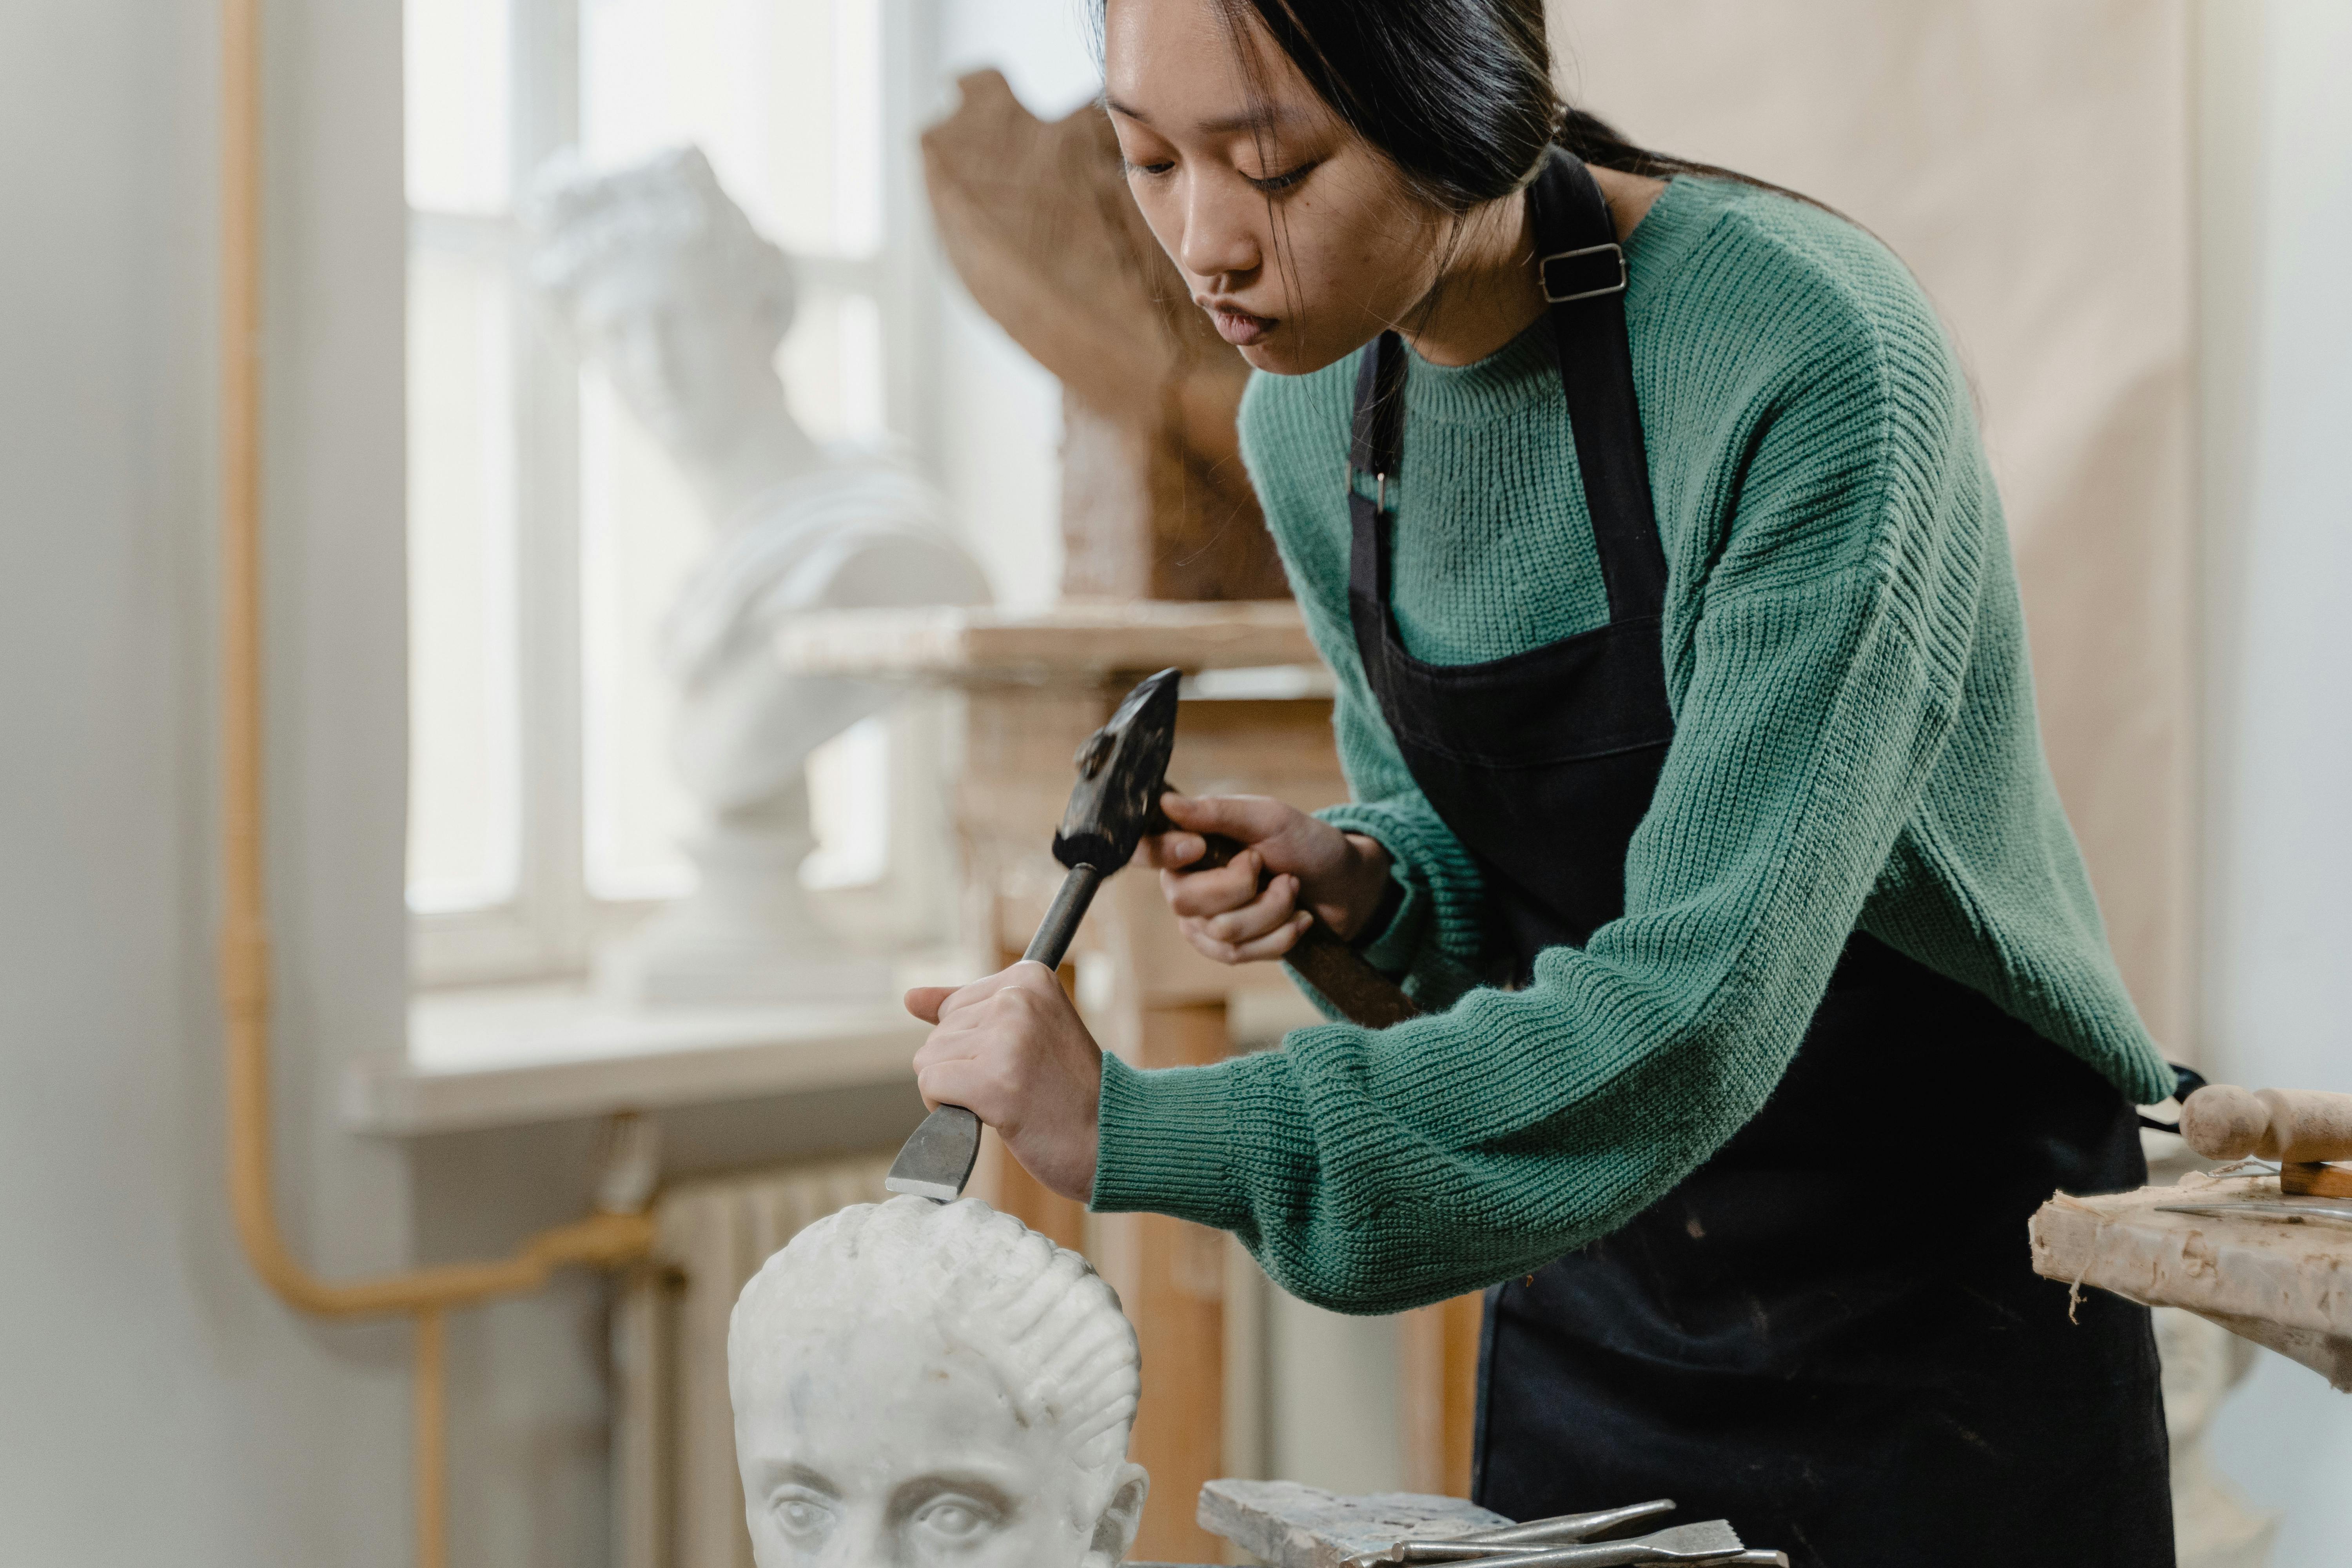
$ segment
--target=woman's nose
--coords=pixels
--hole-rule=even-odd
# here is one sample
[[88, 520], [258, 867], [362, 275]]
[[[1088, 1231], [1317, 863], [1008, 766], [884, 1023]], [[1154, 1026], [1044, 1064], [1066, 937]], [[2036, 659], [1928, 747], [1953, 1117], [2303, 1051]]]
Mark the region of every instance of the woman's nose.
[[1260, 231], [1265, 216], [1265, 199], [1238, 179], [1222, 180], [1213, 177], [1188, 180], [1179, 262], [1193, 277], [1209, 280], [1228, 279], [1228, 286], [1246, 281], [1262, 265], [1264, 252]]

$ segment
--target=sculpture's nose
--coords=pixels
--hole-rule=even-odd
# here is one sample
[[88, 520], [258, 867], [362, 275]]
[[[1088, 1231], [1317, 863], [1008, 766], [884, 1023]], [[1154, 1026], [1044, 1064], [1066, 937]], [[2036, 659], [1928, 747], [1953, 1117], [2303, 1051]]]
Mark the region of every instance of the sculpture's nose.
[[897, 1554], [895, 1534], [879, 1513], [861, 1510], [851, 1512], [827, 1541], [821, 1560], [823, 1568], [903, 1568]]

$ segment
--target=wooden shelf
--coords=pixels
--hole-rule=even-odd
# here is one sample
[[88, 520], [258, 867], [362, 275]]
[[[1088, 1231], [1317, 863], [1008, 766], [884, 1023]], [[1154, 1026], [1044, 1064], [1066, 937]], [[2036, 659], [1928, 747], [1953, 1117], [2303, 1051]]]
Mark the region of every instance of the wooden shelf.
[[1067, 602], [1034, 613], [959, 608], [835, 611], [795, 617], [773, 644], [784, 667], [796, 672], [897, 679], [950, 685], [1097, 683], [1175, 667], [1187, 670], [1319, 665], [1297, 604], [1287, 600], [1205, 603], [1129, 601]]

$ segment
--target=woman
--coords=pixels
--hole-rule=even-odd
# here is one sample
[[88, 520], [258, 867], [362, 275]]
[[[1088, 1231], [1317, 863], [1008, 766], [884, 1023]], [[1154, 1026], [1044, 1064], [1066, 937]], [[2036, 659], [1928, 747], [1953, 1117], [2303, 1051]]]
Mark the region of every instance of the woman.
[[[908, 1000], [941, 1025], [917, 1059], [926, 1100], [971, 1106], [1040, 1179], [1101, 1209], [1151, 1209], [1235, 1231], [1286, 1289], [1344, 1310], [1385, 1311], [1489, 1285], [1475, 1492], [1517, 1519], [1666, 1496], [1812, 1565], [2170, 1563], [2166, 1452], [2147, 1313], [2032, 1276], [2023, 1221], [2050, 1191], [2126, 1188], [2144, 1180], [2132, 1110], [2174, 1087], [2126, 998], [2039, 748], [2016, 585], [1963, 376], [1930, 308], [1900, 264], [1857, 227], [1789, 195], [1639, 151], [1555, 99], [1538, 0], [1108, 0], [1105, 94], [1140, 209], [1219, 328], [1259, 370], [1243, 410], [1244, 448], [1312, 634], [1339, 679], [1335, 725], [1356, 801], [1310, 818], [1266, 799], [1175, 799], [1153, 856], [1188, 936], [1227, 963], [1276, 958], [1318, 917], [1407, 984], [1433, 1015], [1377, 1033], [1340, 1022], [1295, 1032], [1281, 1052], [1159, 1074], [1105, 1059], [1039, 965]], [[1224, 869], [1189, 870], [1211, 831], [1250, 846]]]

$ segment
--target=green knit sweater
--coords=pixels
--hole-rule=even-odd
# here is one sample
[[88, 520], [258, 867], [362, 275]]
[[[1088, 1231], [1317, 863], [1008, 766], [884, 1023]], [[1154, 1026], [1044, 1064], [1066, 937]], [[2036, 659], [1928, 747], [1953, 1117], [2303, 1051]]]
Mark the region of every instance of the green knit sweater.
[[[1625, 912], [1581, 947], [1548, 950], [1524, 990], [1468, 986], [1486, 939], [1477, 868], [1414, 785], [1367, 686], [1349, 633], [1345, 470], [1356, 363], [1252, 383], [1241, 414], [1244, 451], [1311, 634], [1337, 677], [1336, 733], [1354, 802], [1321, 814], [1388, 847], [1406, 896], [1371, 954], [1438, 1013], [1380, 1032], [1336, 1022], [1292, 1032], [1281, 1048], [1209, 1067], [1144, 1072], [1106, 1058], [1095, 1208], [1160, 1212], [1236, 1232], [1284, 1289], [1343, 1311], [1397, 1310], [1527, 1272], [1630, 1219], [1692, 1171], [1759, 1109], [1793, 1056], [1850, 931], [1862, 930], [1973, 988], [2147, 1104], [2169, 1093], [2170, 1077], [2126, 995], [2039, 743], [2021, 605], [2000, 508], [1955, 353], [1914, 279], [1868, 235], [1817, 209], [1736, 184], [1675, 179], [1629, 240], [1626, 310], [1658, 525], [1670, 568], [1663, 646], [1677, 732], [1626, 862]], [[1607, 607], [1546, 325], [1539, 322], [1489, 359], [1461, 368], [1412, 362], [1404, 452], [1388, 494], [1396, 511], [1393, 609], [1409, 651], [1432, 663], [1479, 662], [1541, 646], [1605, 622]]]

